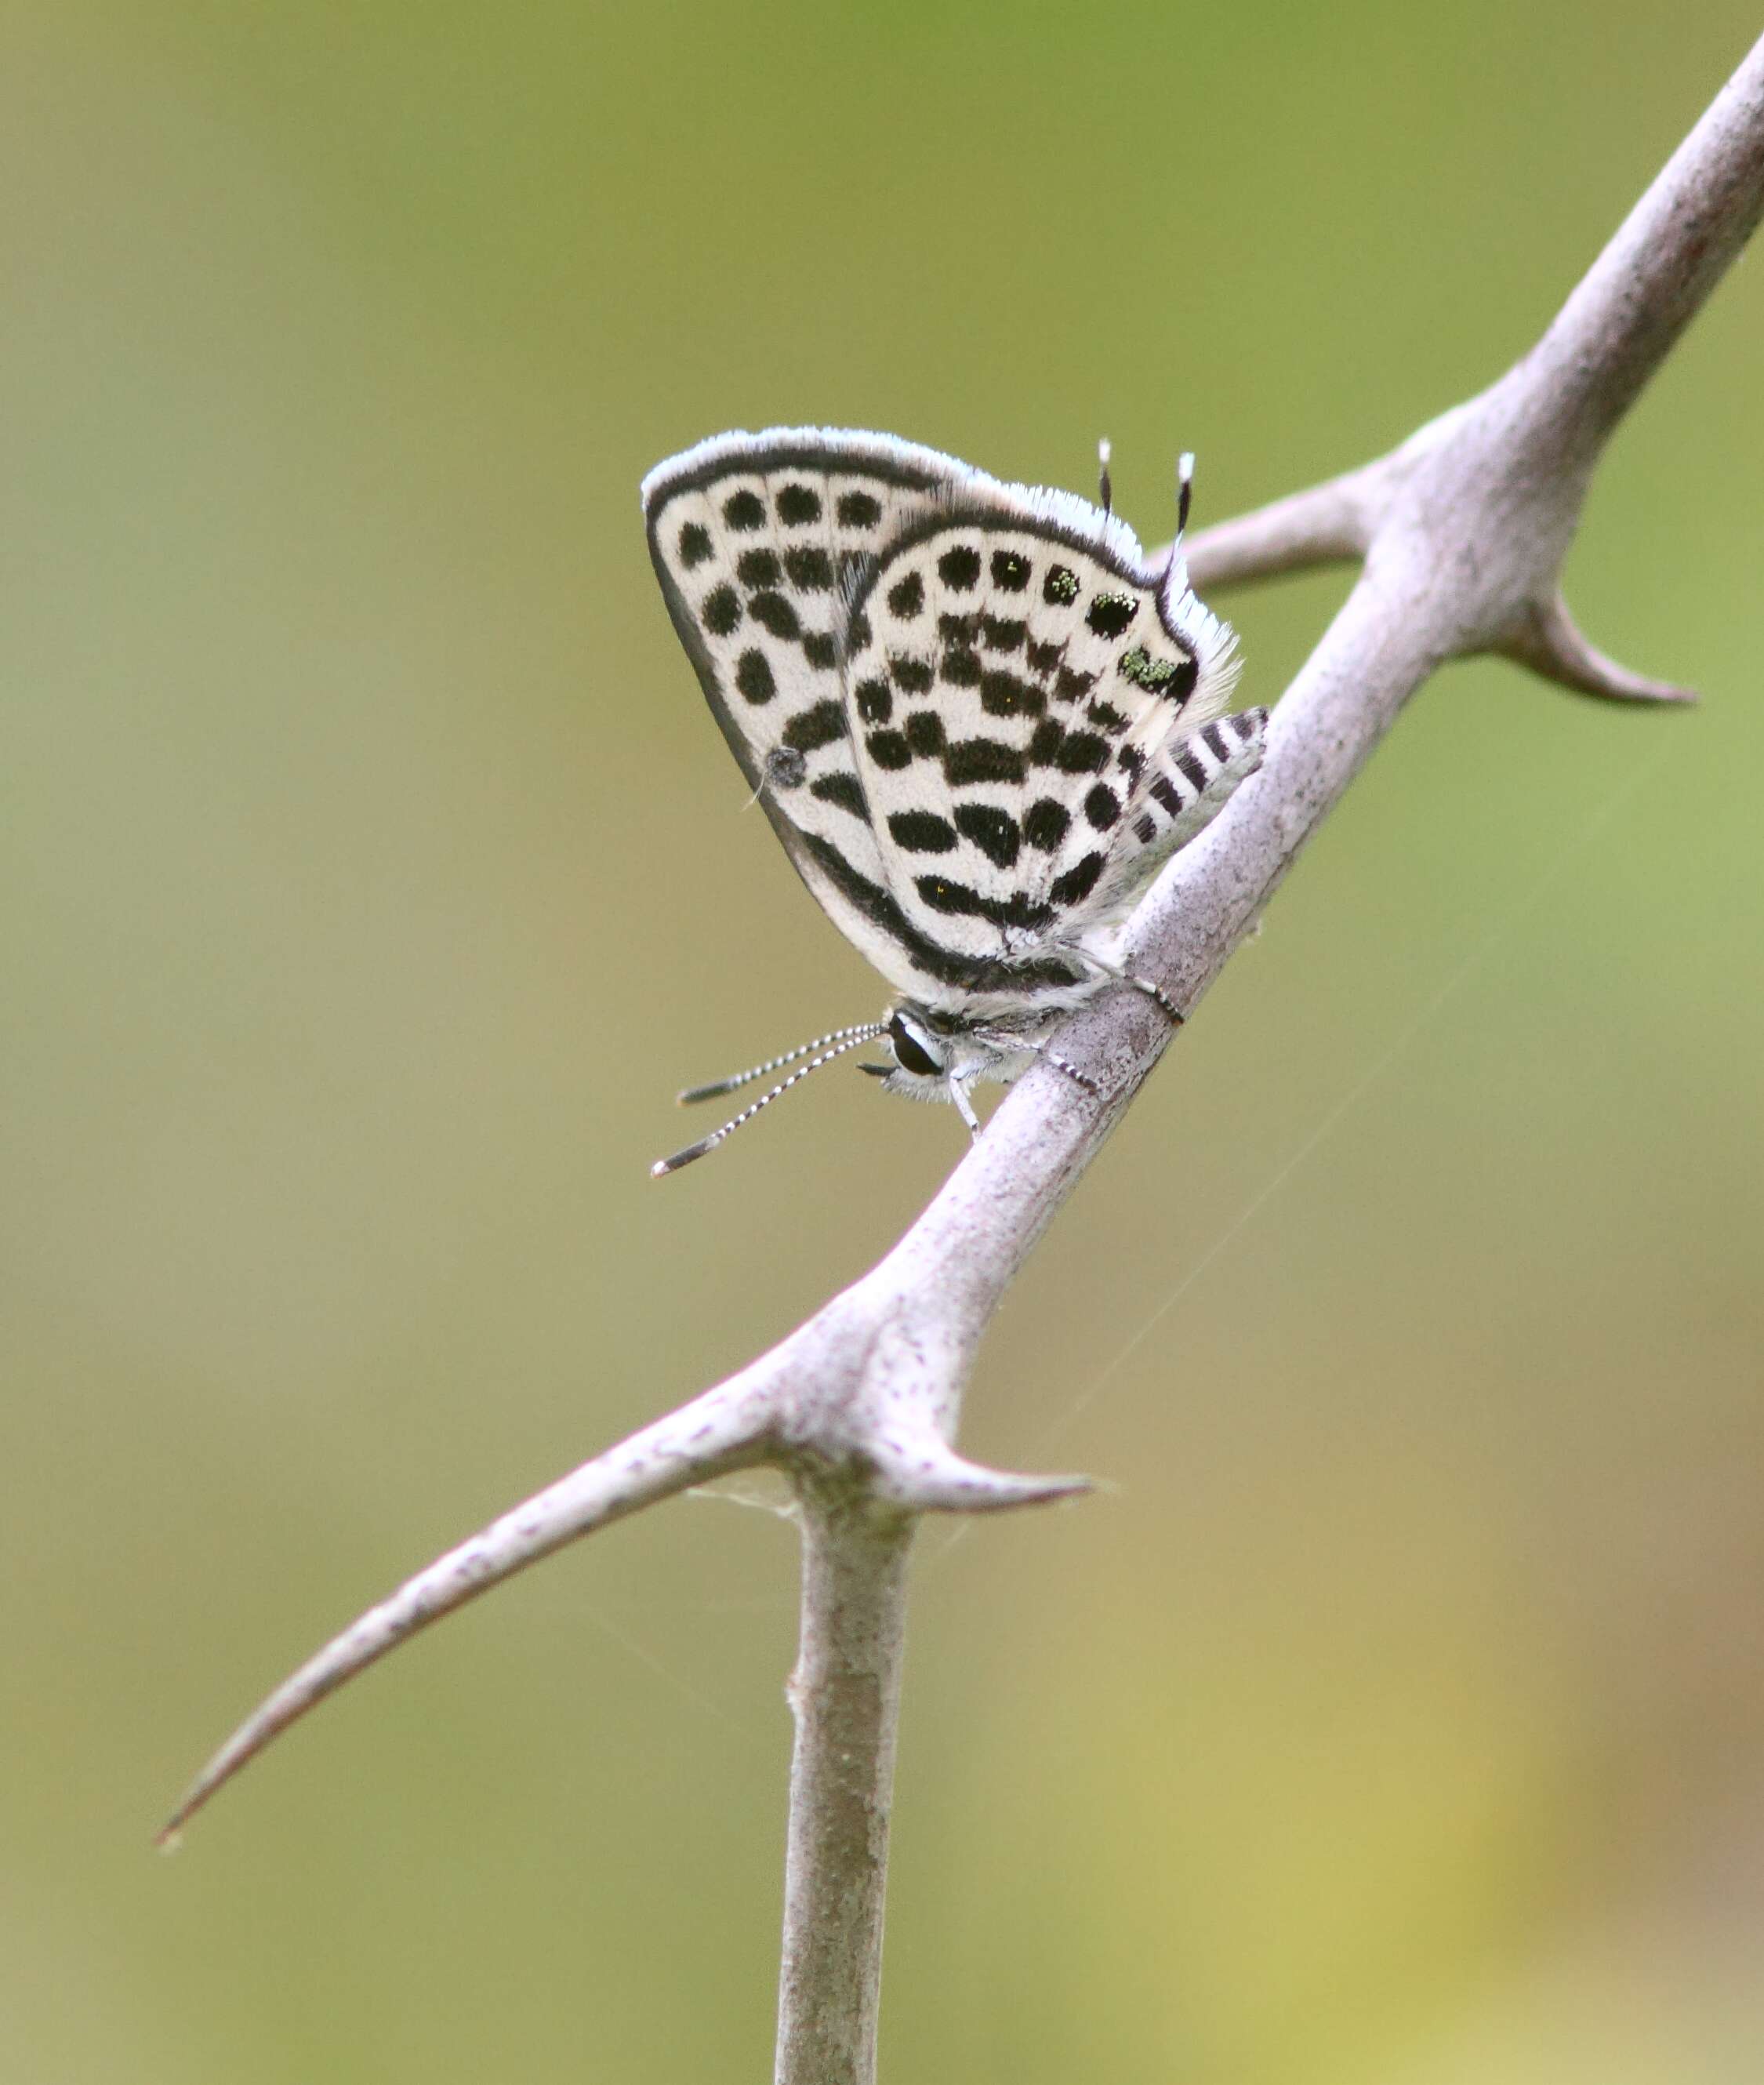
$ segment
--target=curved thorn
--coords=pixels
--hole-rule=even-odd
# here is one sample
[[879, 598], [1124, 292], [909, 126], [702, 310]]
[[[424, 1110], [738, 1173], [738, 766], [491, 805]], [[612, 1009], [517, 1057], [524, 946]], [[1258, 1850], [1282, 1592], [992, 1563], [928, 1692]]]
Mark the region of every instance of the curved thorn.
[[895, 1435], [867, 1446], [866, 1451], [875, 1467], [876, 1495], [912, 1511], [986, 1512], [1052, 1502], [1088, 1491], [1093, 1480], [1083, 1475], [1037, 1476], [1000, 1471], [961, 1458], [934, 1431]]
[[1504, 654], [1545, 677], [1580, 694], [1625, 702], [1686, 704], [1698, 700], [1695, 690], [1636, 674], [1595, 648], [1576, 625], [1559, 592], [1545, 601], [1529, 604], [1518, 625], [1500, 648]]
[[323, 1698], [422, 1628], [560, 1547], [638, 1509], [705, 1480], [765, 1459], [770, 1418], [770, 1402], [728, 1384], [715, 1388], [614, 1446], [519, 1505], [436, 1560], [327, 1644], [265, 1699], [205, 1766], [156, 1838], [162, 1848], [174, 1844], [180, 1826], [273, 1739]]

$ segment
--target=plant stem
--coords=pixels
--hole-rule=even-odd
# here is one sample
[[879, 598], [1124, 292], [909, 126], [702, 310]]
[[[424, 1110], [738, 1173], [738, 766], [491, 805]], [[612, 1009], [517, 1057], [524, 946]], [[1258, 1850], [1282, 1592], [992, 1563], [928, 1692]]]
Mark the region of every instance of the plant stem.
[[804, 1576], [799, 1656], [787, 1692], [797, 1726], [791, 1775], [775, 2085], [874, 2085], [893, 1772], [904, 1639], [907, 1563], [915, 1517], [876, 1506], [858, 1481], [816, 1476], [798, 1478]]

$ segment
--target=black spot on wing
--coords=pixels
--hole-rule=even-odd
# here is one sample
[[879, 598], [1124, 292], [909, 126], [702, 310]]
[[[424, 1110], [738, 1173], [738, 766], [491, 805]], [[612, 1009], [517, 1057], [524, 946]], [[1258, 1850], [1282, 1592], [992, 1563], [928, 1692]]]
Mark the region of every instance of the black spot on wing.
[[688, 521], [681, 529], [678, 539], [678, 553], [682, 567], [690, 569], [709, 559], [714, 552], [709, 532], [699, 523]]
[[877, 766], [887, 771], [899, 771], [910, 766], [913, 755], [905, 737], [899, 730], [880, 729], [868, 733], [865, 742], [869, 756]]
[[1075, 733], [1067, 735], [1058, 752], [1056, 764], [1062, 771], [1071, 774], [1100, 773], [1107, 758], [1108, 749], [1105, 740], [1092, 733]]
[[728, 636], [737, 628], [743, 617], [740, 598], [732, 587], [725, 584], [718, 587], [706, 597], [701, 606], [701, 617], [706, 628], [717, 636]]
[[733, 532], [750, 533], [759, 529], [765, 520], [765, 508], [758, 495], [751, 490], [742, 490], [731, 495], [724, 503], [723, 511], [725, 524]]
[[1028, 765], [1037, 767], [1057, 766], [1066, 737], [1064, 728], [1056, 718], [1045, 717], [1038, 724], [1032, 737], [1027, 754]]
[[956, 844], [956, 830], [943, 817], [922, 809], [891, 814], [887, 822], [888, 830], [895, 843], [906, 852], [943, 853], [952, 851]]
[[780, 575], [779, 562], [774, 552], [769, 549], [757, 548], [743, 551], [736, 561], [736, 575], [742, 584], [750, 588], [776, 587]]
[[861, 491], [847, 491], [838, 497], [836, 511], [840, 524], [851, 528], [871, 528], [880, 522], [882, 513], [881, 503], [871, 495]]
[[1100, 592], [1091, 602], [1085, 619], [1091, 630], [1104, 638], [1114, 638], [1123, 632], [1136, 615], [1139, 604], [1133, 594], [1117, 591]]
[[1059, 668], [1065, 648], [1064, 641], [1039, 643], [1031, 638], [1026, 643], [1026, 660], [1031, 669], [1041, 677], [1051, 677]]
[[999, 927], [1033, 932], [1049, 924], [1055, 915], [1049, 906], [1033, 902], [1020, 891], [1003, 900], [988, 898], [966, 885], [936, 874], [917, 877], [915, 885], [923, 902], [932, 910], [955, 915], [978, 916]]
[[1057, 563], [1049, 568], [1043, 583], [1042, 595], [1045, 601], [1052, 605], [1069, 605], [1078, 599], [1079, 585], [1076, 574], [1069, 567]]
[[999, 717], [1041, 716], [1045, 706], [1043, 694], [1033, 683], [1003, 669], [987, 671], [979, 675], [982, 708], [989, 715]]
[[821, 776], [811, 785], [810, 794], [815, 798], [831, 804], [867, 822], [870, 813], [863, 792], [854, 775], [843, 772], [834, 772]]
[[805, 754], [848, 735], [843, 705], [830, 697], [791, 717], [782, 736], [783, 743]]
[[787, 526], [801, 526], [819, 520], [823, 512], [821, 496], [808, 484], [792, 482], [781, 488], [776, 496], [775, 505], [779, 521]]
[[737, 663], [735, 677], [737, 690], [748, 703], [757, 705], [770, 701], [777, 691], [771, 666], [764, 652], [756, 648], [744, 651]]
[[938, 559], [938, 570], [943, 584], [953, 592], [969, 592], [978, 582], [981, 572], [981, 556], [977, 549], [968, 545], [957, 545], [944, 551]]
[[819, 547], [799, 546], [786, 551], [785, 567], [791, 585], [799, 592], [825, 592], [831, 590], [834, 579], [831, 561], [825, 551]]
[[1054, 880], [1049, 889], [1049, 896], [1055, 904], [1062, 907], [1079, 904], [1092, 892], [1105, 868], [1105, 856], [1098, 850], [1087, 855], [1069, 871]]
[[1027, 634], [1027, 625], [1021, 618], [1002, 618], [987, 615], [983, 618], [982, 628], [984, 644], [988, 649], [1007, 652], [1014, 650], [1023, 645]]
[[800, 633], [800, 623], [795, 610], [780, 592], [768, 591], [753, 595], [748, 603], [749, 614], [774, 636], [784, 639], [795, 639]]
[[1181, 675], [1184, 661], [1156, 658], [1142, 645], [1135, 644], [1122, 653], [1117, 662], [1118, 671], [1126, 680], [1157, 696], [1172, 694]]
[[939, 676], [945, 682], [959, 686], [976, 686], [981, 683], [982, 670], [977, 652], [964, 648], [947, 650], [943, 655], [939, 665]]
[[1028, 558], [1015, 550], [1000, 549], [993, 552], [990, 567], [993, 584], [1004, 592], [1016, 592], [1024, 590], [1030, 575], [1031, 567]]
[[837, 661], [837, 650], [834, 639], [829, 632], [805, 632], [802, 639], [803, 654], [809, 665], [821, 670], [828, 670], [833, 668]]
[[914, 757], [940, 758], [947, 744], [943, 720], [935, 709], [919, 709], [909, 715], [905, 724], [905, 740]]
[[1052, 853], [1065, 838], [1071, 821], [1067, 809], [1055, 799], [1043, 796], [1033, 804], [1023, 821], [1023, 836], [1028, 844], [1043, 852]]
[[1007, 869], [1016, 864], [1022, 838], [1016, 820], [1008, 813], [992, 805], [969, 803], [958, 806], [954, 813], [955, 827], [999, 868]]
[[878, 678], [866, 678], [857, 685], [854, 697], [859, 719], [867, 724], [884, 725], [890, 722], [893, 709], [893, 694], [886, 682]]
[[980, 737], [955, 742], [947, 748], [943, 758], [945, 779], [952, 788], [990, 782], [1021, 783], [1026, 770], [1023, 755], [1013, 747], [998, 741]]
[[1107, 784], [1099, 782], [1087, 793], [1083, 806], [1086, 817], [1092, 827], [1100, 831], [1105, 830], [1119, 819], [1121, 809], [1120, 800]]
[[1096, 676], [1092, 673], [1078, 671], [1062, 665], [1058, 668], [1054, 693], [1058, 699], [1073, 703], [1088, 694], [1094, 684]]
[[933, 669], [927, 662], [904, 655], [891, 655], [888, 662], [889, 673], [896, 686], [904, 693], [917, 695], [928, 693], [932, 687], [934, 678]]
[[922, 579], [917, 572], [909, 572], [889, 588], [886, 598], [889, 612], [899, 620], [910, 620], [917, 617], [923, 607], [924, 592]]

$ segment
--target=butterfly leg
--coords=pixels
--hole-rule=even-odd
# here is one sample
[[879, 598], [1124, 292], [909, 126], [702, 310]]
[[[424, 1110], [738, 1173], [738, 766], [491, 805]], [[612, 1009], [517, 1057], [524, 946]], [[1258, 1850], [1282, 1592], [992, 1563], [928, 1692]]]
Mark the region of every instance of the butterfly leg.
[[1139, 974], [1118, 970], [1113, 972], [1118, 981], [1126, 983], [1151, 1000], [1165, 1015], [1173, 1029], [1179, 1029], [1185, 1024], [1185, 1016], [1155, 981]]
[[1068, 1060], [1055, 1053], [1043, 1047], [1039, 1052], [1048, 1063], [1092, 1097], [1101, 1090], [1096, 1082]]
[[982, 1126], [973, 1110], [969, 1093], [970, 1079], [958, 1076], [951, 1077], [949, 1085], [952, 1100], [973, 1137], [980, 1136]]
[[1129, 985], [1151, 1000], [1166, 1016], [1173, 1028], [1181, 1028], [1186, 1017], [1154, 980], [1126, 970], [1083, 946], [1073, 944], [1071, 952], [1112, 981]]
[[1061, 1055], [1049, 1049], [1045, 1042], [1019, 1034], [992, 1036], [981, 1032], [978, 1039], [994, 1042], [1002, 1051], [1013, 1053], [1021, 1051], [1030, 1053], [1046, 1062], [1090, 1094], [1095, 1095], [1101, 1090], [1096, 1081]]

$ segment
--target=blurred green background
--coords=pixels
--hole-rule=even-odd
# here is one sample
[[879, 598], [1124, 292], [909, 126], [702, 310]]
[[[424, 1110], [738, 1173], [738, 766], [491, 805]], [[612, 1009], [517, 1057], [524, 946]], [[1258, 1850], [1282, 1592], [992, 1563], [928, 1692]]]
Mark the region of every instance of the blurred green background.
[[[868, 1265], [962, 1147], [954, 1115], [892, 1106], [857, 1076], [825, 1081], [716, 1161], [668, 1183], [646, 1164], [681, 1139], [681, 1085], [865, 1017], [882, 992], [817, 913], [744, 792], [681, 655], [646, 562], [635, 486], [655, 461], [706, 434], [782, 420], [859, 424], [953, 449], [992, 471], [1080, 489], [1112, 435], [1118, 503], [1149, 540], [1167, 529], [1173, 452], [1193, 447], [1204, 520], [1351, 465], [1490, 378], [1533, 338], [1756, 32], [1741, 1], [1235, 7], [80, 4], [10, 9], [1, 52], [4, 1396], [0, 1403], [0, 2078], [22, 2084], [757, 2079], [770, 2074], [795, 1555], [765, 1515], [683, 1501], [570, 1552], [394, 1660], [296, 1732], [193, 1829], [176, 1861], [147, 1849], [176, 1791], [232, 1720], [322, 1637], [439, 1548], [664, 1406], [748, 1357]], [[1624, 428], [1598, 482], [1570, 573], [1572, 597], [1599, 641], [1707, 694], [1694, 715], [1622, 713], [1491, 664], [1448, 671], [1423, 695], [1274, 906], [1043, 1247], [1006, 1309], [977, 1379], [965, 1440], [1015, 1466], [1086, 1467], [1118, 1488], [921, 1548], [897, 1814], [884, 2074], [893, 2081], [1207, 2080], [1209, 2085], [1736, 2085], [1764, 2074], [1764, 280], [1739, 269]], [[1223, 599], [1244, 640], [1246, 696], [1271, 699], [1346, 584], [1335, 577]]]

